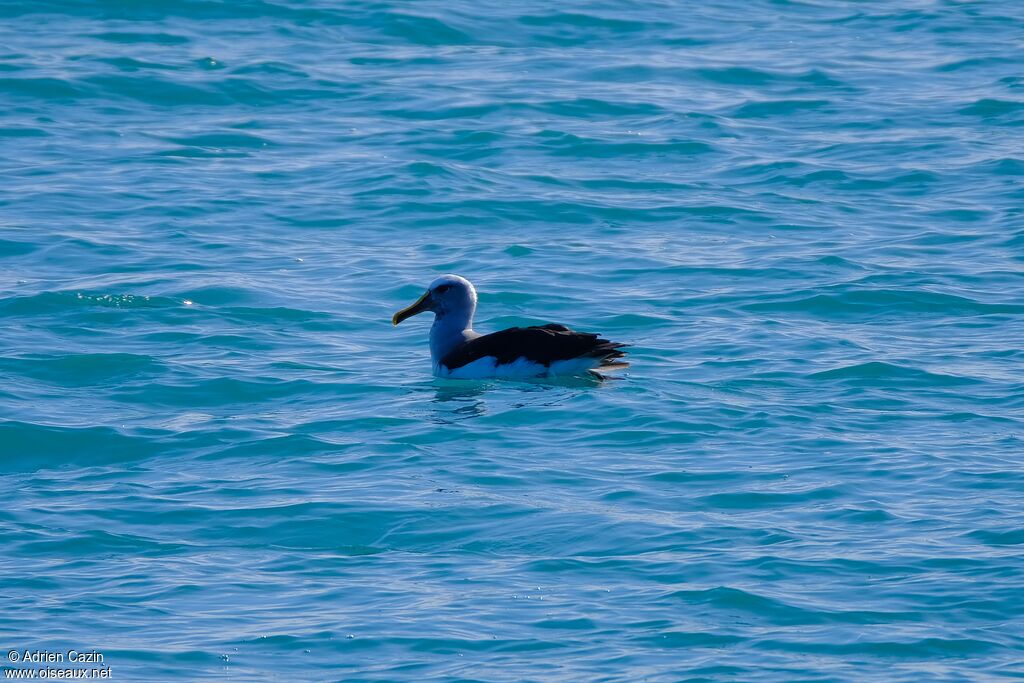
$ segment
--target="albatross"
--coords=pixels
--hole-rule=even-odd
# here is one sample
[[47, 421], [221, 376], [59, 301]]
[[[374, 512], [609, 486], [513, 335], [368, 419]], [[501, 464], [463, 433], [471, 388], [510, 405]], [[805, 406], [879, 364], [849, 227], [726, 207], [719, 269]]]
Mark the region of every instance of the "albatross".
[[562, 324], [510, 328], [482, 336], [471, 328], [477, 302], [476, 290], [468, 280], [460, 276], [449, 274], [436, 278], [417, 301], [394, 314], [392, 321], [395, 326], [408, 318], [427, 311], [433, 312], [435, 317], [430, 333], [430, 348], [434, 375], [444, 378], [463, 379], [506, 378], [511, 379], [582, 375], [587, 374], [602, 378], [604, 371], [628, 367], [628, 363], [621, 361], [625, 344], [608, 341], [595, 334], [574, 331]]

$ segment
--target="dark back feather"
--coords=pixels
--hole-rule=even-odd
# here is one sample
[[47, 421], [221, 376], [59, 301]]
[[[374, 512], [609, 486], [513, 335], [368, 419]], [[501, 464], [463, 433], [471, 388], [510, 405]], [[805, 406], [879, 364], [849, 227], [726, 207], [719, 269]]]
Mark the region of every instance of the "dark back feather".
[[577, 332], [563, 325], [548, 324], [542, 326], [514, 327], [470, 340], [441, 359], [441, 363], [449, 369], [461, 367], [481, 358], [491, 356], [496, 358], [498, 364], [511, 363], [521, 357], [548, 367], [556, 361], [585, 357], [599, 358], [606, 362], [624, 355], [619, 349], [626, 345], [602, 339], [596, 334]]

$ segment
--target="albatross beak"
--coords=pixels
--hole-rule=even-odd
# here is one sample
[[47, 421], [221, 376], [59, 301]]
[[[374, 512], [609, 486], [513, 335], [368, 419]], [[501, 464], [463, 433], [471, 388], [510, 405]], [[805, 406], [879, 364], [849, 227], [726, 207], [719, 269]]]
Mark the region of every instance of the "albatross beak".
[[433, 303], [430, 296], [431, 292], [428, 290], [415, 302], [409, 306], [395, 313], [392, 318], [393, 325], [397, 326], [401, 321], [430, 309]]

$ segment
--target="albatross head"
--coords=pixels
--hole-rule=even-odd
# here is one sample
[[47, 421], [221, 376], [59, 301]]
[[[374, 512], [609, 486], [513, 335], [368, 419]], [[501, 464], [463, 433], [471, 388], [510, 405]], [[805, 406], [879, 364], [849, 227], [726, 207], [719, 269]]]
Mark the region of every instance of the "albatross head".
[[426, 311], [435, 312], [436, 321], [449, 320], [457, 326], [462, 325], [459, 330], [469, 329], [476, 306], [477, 297], [475, 289], [469, 281], [457, 275], [449, 274], [435, 279], [429, 286], [426, 292], [413, 304], [395, 313], [392, 319], [393, 325], [397, 325], [405, 319]]

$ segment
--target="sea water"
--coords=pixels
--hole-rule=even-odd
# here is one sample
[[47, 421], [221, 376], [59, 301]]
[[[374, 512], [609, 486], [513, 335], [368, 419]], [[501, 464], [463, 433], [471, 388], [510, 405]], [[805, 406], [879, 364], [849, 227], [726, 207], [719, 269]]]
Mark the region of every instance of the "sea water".
[[[1024, 364], [1024, 9], [1018, 1], [551, 2], [218, 0], [8, 0], [0, 7], [0, 645], [5, 651], [58, 653], [99, 651], [114, 680], [850, 681], [1007, 680], [1024, 677]], [[392, 328], [389, 317], [446, 271], [469, 277], [479, 289], [478, 331], [554, 321], [630, 344], [631, 369], [612, 382], [456, 382], [431, 379], [426, 315]]]

